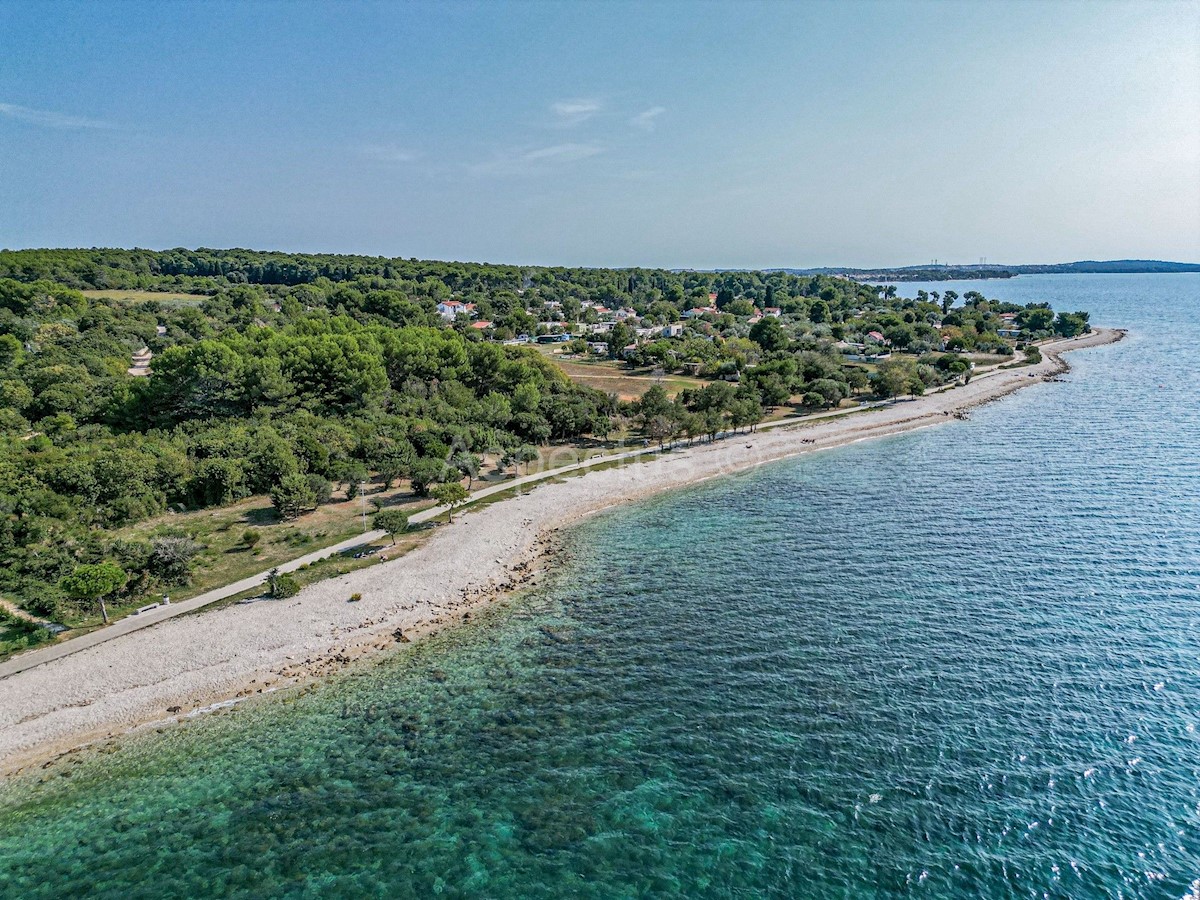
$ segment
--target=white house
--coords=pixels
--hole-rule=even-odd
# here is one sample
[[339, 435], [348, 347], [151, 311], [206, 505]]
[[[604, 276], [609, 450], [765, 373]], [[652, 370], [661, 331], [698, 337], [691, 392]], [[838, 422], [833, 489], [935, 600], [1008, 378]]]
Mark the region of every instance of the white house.
[[681, 323], [672, 323], [663, 327], [661, 331], [661, 336], [669, 338], [682, 336], [684, 332], [684, 325]]
[[464, 303], [460, 301], [451, 300], [447, 301], [439, 302], [437, 309], [442, 318], [448, 321], [453, 321], [458, 315], [467, 315], [473, 317], [475, 314], [475, 304], [471, 303]]

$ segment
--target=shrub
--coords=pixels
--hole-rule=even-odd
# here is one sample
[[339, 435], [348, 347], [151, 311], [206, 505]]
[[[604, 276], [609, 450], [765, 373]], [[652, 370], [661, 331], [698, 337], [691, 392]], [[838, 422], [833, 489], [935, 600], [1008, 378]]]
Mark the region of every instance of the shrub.
[[278, 568], [273, 568], [268, 576], [268, 585], [269, 595], [275, 599], [285, 599], [295, 595], [300, 589], [298, 582], [290, 575], [279, 572]]
[[361, 593], [355, 592], [350, 597], [348, 601], [352, 603], [361, 601], [362, 597]]
[[152, 548], [148, 564], [149, 570], [154, 574], [170, 584], [186, 584], [190, 579], [192, 559], [201, 551], [202, 545], [185, 537], [159, 537], [150, 542]]
[[241, 536], [241, 542], [246, 548], [251, 549], [255, 547], [261, 540], [261, 533], [252, 529], [246, 529]]

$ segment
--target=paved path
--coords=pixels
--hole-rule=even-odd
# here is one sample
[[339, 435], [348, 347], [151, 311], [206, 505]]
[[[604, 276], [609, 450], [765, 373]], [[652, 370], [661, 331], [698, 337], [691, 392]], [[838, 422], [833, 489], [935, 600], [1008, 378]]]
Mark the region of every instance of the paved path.
[[[12, 675], [186, 613], [191, 612], [262, 585], [266, 582], [270, 569], [185, 600], [158, 607], [144, 613], [128, 616], [106, 627], [44, 647], [28, 651], [0, 664], [0, 679]], [[471, 503], [514, 488], [597, 466], [644, 456], [654, 456], [660, 452], [656, 447], [649, 447], [596, 457], [572, 464], [523, 476], [484, 487], [472, 492], [467, 502]], [[388, 532], [373, 530], [280, 564], [280, 572], [292, 572], [303, 566], [384, 538]], [[893, 401], [876, 401], [848, 410], [833, 410], [801, 417], [790, 417], [760, 424], [758, 430], [806, 424], [826, 418], [856, 413], [889, 405]], [[444, 512], [440, 507], [431, 507], [409, 516], [410, 523], [418, 524], [431, 520]], [[998, 367], [973, 377], [982, 378], [1000, 371]]]

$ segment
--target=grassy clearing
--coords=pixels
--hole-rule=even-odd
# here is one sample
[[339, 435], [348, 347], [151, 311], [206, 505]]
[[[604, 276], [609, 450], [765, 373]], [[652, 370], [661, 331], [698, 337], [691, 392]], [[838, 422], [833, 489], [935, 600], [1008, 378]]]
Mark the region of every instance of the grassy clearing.
[[623, 400], [634, 400], [640, 398], [653, 384], [661, 384], [670, 396], [674, 396], [684, 389], [703, 387], [710, 382], [703, 379], [680, 375], [655, 375], [652, 369], [630, 369], [623, 363], [613, 360], [587, 360], [583, 358], [562, 359], [550, 349], [542, 348], [545, 355], [558, 365], [573, 382], [609, 393], [615, 393]]
[[[357, 547], [352, 551], [334, 555], [304, 566], [290, 573], [301, 588], [329, 578], [333, 578], [404, 556], [424, 543], [434, 530], [427, 526], [414, 526], [413, 530], [398, 537], [394, 545], [387, 538]], [[265, 597], [266, 586], [260, 586], [229, 597], [186, 614], [193, 615], [251, 600]], [[363, 554], [363, 550], [374, 550], [371, 554]], [[351, 595], [347, 592], [347, 603]]]
[[86, 290], [81, 292], [88, 297], [111, 299], [129, 303], [154, 302], [169, 306], [180, 306], [197, 305], [209, 298], [203, 295], [174, 292], [142, 291], [136, 290]]
[[990, 354], [978, 353], [964, 353], [963, 356], [975, 364], [977, 368], [996, 366], [1013, 362], [1015, 356], [1009, 355]]

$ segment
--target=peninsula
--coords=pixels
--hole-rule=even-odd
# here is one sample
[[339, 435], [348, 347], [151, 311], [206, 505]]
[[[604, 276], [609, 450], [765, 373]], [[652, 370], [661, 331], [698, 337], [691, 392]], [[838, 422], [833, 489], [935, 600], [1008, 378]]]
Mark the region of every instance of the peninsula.
[[227, 250], [55, 250], [0, 252], [0, 475], [5, 507], [0, 567], [0, 758], [6, 760], [319, 674], [358, 655], [460, 617], [471, 604], [520, 584], [557, 528], [597, 508], [770, 460], [946, 421], [975, 405], [1062, 372], [1061, 352], [1115, 339], [1116, 332], [1092, 330], [1087, 312], [990, 300], [981, 292], [925, 291], [903, 298], [895, 288], [818, 274], [562, 269]]

